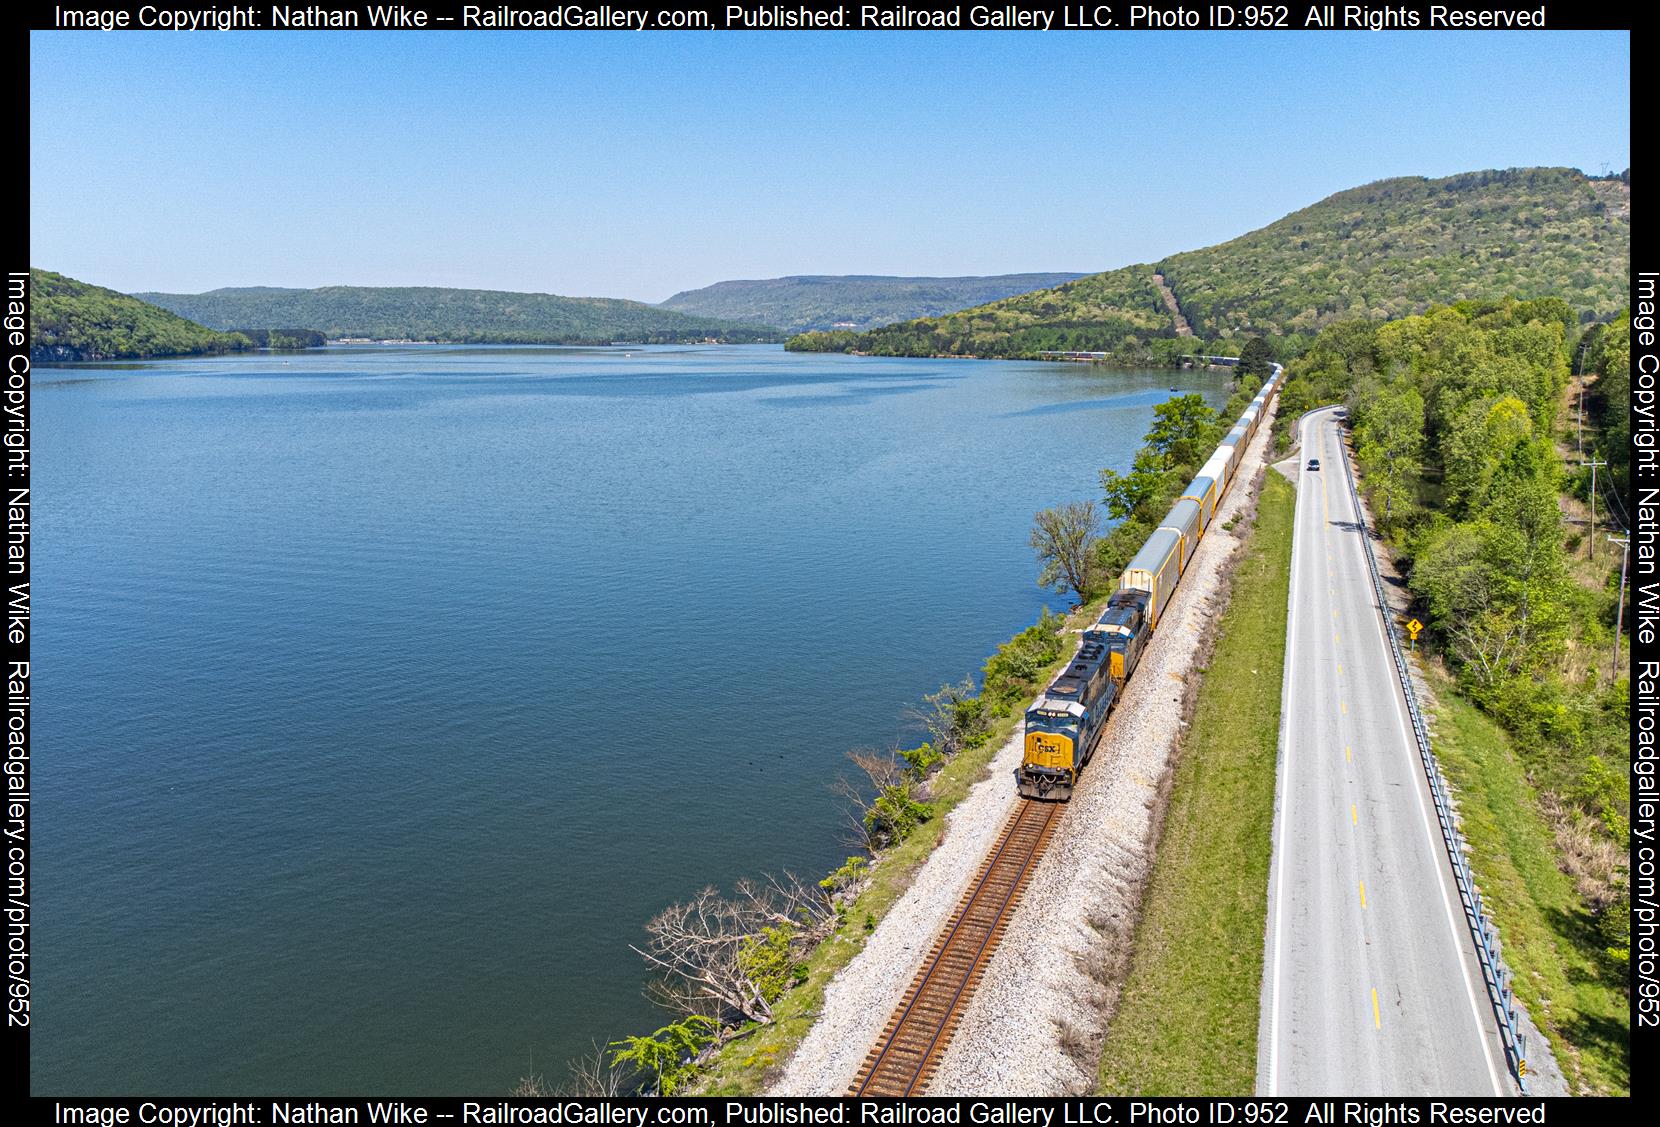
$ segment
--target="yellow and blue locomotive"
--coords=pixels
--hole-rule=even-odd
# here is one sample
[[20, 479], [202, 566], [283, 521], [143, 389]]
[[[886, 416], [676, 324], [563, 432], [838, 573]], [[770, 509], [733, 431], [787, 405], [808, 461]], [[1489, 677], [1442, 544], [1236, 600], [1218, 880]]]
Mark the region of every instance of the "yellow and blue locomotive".
[[1075, 657], [1025, 714], [1025, 752], [1022, 767], [1016, 771], [1018, 792], [1029, 797], [1063, 799], [1069, 797], [1078, 775], [1092, 753], [1094, 743], [1123, 684], [1136, 666], [1146, 634], [1142, 592], [1125, 590], [1114, 596], [1098, 621], [1087, 631]]

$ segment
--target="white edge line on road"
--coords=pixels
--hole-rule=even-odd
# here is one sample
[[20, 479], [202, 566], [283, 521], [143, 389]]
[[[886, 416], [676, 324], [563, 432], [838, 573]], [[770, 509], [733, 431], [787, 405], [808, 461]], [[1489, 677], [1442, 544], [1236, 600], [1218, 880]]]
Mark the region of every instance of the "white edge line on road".
[[[1266, 1096], [1277, 1096], [1278, 1040], [1281, 978], [1282, 916], [1285, 893], [1286, 856], [1291, 835], [1288, 831], [1291, 797], [1290, 772], [1292, 705], [1295, 689], [1292, 667], [1295, 651], [1298, 566], [1298, 515], [1304, 495], [1303, 451], [1307, 450], [1306, 433], [1312, 419], [1305, 418], [1300, 423], [1298, 490], [1294, 511], [1292, 556], [1288, 592], [1289, 611], [1286, 654], [1283, 664], [1282, 712], [1279, 772], [1284, 785], [1277, 788], [1281, 799], [1276, 809], [1274, 844], [1276, 855], [1274, 882], [1274, 909], [1270, 929], [1273, 952], [1271, 963], [1268, 1019]], [[1275, 472], [1269, 460], [1267, 472]]]
[[[1425, 834], [1431, 845], [1429, 856], [1454, 944], [1454, 950], [1466, 988], [1470, 1008], [1496, 1097], [1510, 1095], [1498, 1074], [1463, 950], [1463, 941], [1468, 932], [1467, 925], [1461, 934], [1447, 891], [1447, 877], [1451, 862], [1444, 865], [1435, 863], [1437, 855], [1446, 856], [1446, 846], [1432, 828], [1422, 786], [1414, 785]], [[1388, 612], [1386, 607], [1379, 605], [1374, 620], [1392, 679], [1398, 690], [1393, 694], [1396, 718], [1409, 757], [1415, 756], [1417, 745], [1407, 723], [1404, 690], [1391, 657], [1388, 638], [1384, 631], [1384, 617]], [[1350, 499], [1355, 511], [1356, 523], [1362, 536], [1370, 536], [1370, 525], [1363, 515], [1356, 492], [1357, 487], [1352, 487]], [[1412, 772], [1416, 782], [1424, 782], [1420, 763], [1414, 763]], [[1367, 570], [1363, 544], [1357, 546], [1363, 569]], [[1347, 460], [1349, 454], [1339, 439], [1339, 456]]]

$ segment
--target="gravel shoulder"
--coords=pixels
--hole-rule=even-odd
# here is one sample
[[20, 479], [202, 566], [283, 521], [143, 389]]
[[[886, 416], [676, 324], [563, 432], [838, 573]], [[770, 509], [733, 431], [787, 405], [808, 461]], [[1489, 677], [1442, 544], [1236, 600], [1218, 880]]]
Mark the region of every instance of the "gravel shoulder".
[[[1106, 731], [928, 1090], [931, 1095], [1060, 1095], [1087, 1092], [1093, 1088], [1097, 1054], [1118, 987], [1142, 889], [1151, 865], [1175, 750], [1191, 695], [1188, 675], [1218, 612], [1224, 570], [1243, 540], [1223, 525], [1252, 506], [1273, 428], [1264, 425], [1245, 453], [1243, 477], [1220, 507]], [[994, 757], [987, 775], [949, 817], [947, 833], [903, 898], [888, 912], [863, 950], [827, 987], [823, 1011], [768, 1093], [775, 1095], [843, 1095], [982, 861], [1016, 800], [1011, 774], [1021, 759], [1018, 733]]]

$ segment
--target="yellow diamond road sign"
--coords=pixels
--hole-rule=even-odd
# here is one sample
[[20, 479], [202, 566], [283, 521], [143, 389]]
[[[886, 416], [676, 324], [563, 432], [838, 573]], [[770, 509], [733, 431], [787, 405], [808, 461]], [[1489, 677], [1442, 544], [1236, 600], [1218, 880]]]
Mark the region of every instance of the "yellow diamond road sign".
[[1421, 631], [1423, 624], [1414, 617], [1405, 624], [1408, 631], [1413, 638]]

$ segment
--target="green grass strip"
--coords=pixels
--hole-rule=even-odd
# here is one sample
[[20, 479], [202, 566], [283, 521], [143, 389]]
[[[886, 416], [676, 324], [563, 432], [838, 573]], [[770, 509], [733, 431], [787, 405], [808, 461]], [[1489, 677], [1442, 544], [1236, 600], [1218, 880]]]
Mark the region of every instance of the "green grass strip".
[[1248, 1095], [1254, 1090], [1283, 663], [1285, 651], [1295, 490], [1279, 473], [1268, 471], [1260, 493], [1256, 527], [1232, 576], [1231, 595], [1179, 758], [1153, 871], [1144, 898], [1128, 975], [1102, 1055], [1098, 1081], [1102, 1093], [1144, 1095]]
[[1597, 957], [1599, 942], [1593, 920], [1571, 878], [1559, 868], [1555, 837], [1506, 733], [1495, 721], [1458, 696], [1450, 682], [1441, 679], [1436, 687], [1440, 700], [1435, 737], [1436, 755], [1457, 799], [1468, 855], [1489, 914], [1496, 920], [1505, 958], [1514, 973], [1514, 992], [1552, 1042], [1552, 1049], [1574, 1095], [1630, 1095], [1630, 1014], [1628, 997]]

